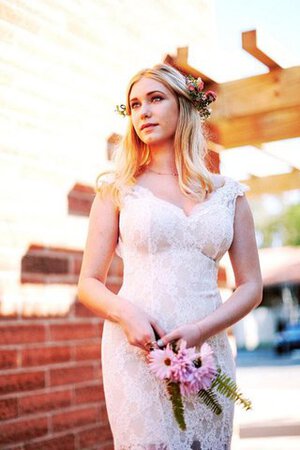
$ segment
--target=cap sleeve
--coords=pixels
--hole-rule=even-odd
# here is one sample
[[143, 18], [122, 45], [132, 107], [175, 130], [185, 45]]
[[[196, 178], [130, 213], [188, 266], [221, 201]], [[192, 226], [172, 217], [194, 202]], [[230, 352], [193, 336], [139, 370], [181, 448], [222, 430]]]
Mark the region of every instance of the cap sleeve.
[[106, 185], [108, 185], [114, 182], [115, 178], [115, 174], [112, 172], [102, 172], [97, 176], [95, 186], [95, 190], [97, 191], [101, 190], [102, 187]]
[[249, 191], [250, 187], [244, 183], [240, 182], [229, 177], [227, 177], [228, 182], [227, 183], [227, 189], [225, 189], [224, 196], [223, 200], [233, 216], [234, 216], [235, 212], [235, 206], [237, 197], [245, 195], [245, 192]]

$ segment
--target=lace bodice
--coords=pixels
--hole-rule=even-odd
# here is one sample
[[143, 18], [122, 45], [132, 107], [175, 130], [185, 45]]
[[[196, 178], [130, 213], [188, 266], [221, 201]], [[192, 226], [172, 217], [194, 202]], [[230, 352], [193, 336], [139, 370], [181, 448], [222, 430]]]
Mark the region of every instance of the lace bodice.
[[[138, 184], [124, 191], [124, 201], [119, 218], [119, 236], [116, 252], [124, 260], [123, 283], [118, 294], [122, 298], [127, 298], [140, 308], [155, 317], [167, 333], [179, 325], [197, 321], [215, 311], [222, 304], [217, 282], [219, 261], [229, 248], [233, 239], [236, 198], [250, 188], [246, 185], [238, 182], [226, 176], [224, 185], [213, 192], [209, 199], [194, 206], [189, 215], [176, 205], [158, 197], [149, 189]], [[106, 404], [116, 450], [229, 450], [232, 430], [233, 412], [233, 403], [224, 397], [218, 398], [224, 410], [220, 416], [216, 416], [196, 398], [185, 402], [187, 430], [181, 433], [174, 419], [170, 401], [167, 396], [164, 384], [149, 373], [145, 358], [146, 353], [141, 349], [128, 343], [121, 325], [105, 320], [102, 339], [102, 356], [103, 378]], [[217, 362], [223, 371], [235, 379], [235, 365], [225, 330], [208, 340], [214, 351]]]
[[[233, 238], [233, 218], [235, 210], [235, 203], [237, 196], [250, 189], [247, 185], [238, 182], [229, 177], [225, 177], [224, 185], [216, 190], [210, 199], [196, 205], [188, 215], [178, 206], [154, 195], [151, 190], [138, 184], [132, 187], [125, 196], [125, 202], [126, 206], [120, 214], [120, 236], [116, 251], [119, 256], [123, 257], [123, 252], [126, 253], [126, 249], [130, 250], [133, 246], [136, 251], [161, 251], [161, 242], [167, 247], [188, 248], [196, 248], [205, 255], [217, 261], [221, 258], [230, 246]], [[150, 219], [152, 232], [150, 240], [148, 233]], [[141, 202], [145, 211], [141, 215]], [[199, 233], [194, 234], [197, 228]], [[211, 231], [216, 228], [215, 234]], [[128, 220], [130, 224], [128, 232]], [[151, 212], [151, 219], [148, 213]]]

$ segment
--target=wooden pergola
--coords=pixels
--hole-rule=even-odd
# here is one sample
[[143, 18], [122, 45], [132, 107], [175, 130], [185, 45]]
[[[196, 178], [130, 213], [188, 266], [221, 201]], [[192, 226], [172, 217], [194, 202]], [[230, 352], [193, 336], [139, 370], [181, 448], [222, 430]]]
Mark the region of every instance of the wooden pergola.
[[[218, 100], [213, 106], [213, 114], [208, 125], [213, 138], [208, 147], [213, 151], [219, 153], [231, 148], [251, 145], [263, 151], [263, 144], [268, 142], [300, 137], [300, 66], [284, 68], [267, 54], [256, 30], [251, 30], [242, 33], [242, 48], [268, 67], [268, 73], [228, 82], [219, 83], [188, 64], [188, 47], [178, 48], [176, 56], [166, 55], [164, 62], [173, 66], [183, 73], [202, 78], [207, 89], [214, 90], [218, 96]], [[300, 188], [300, 170], [294, 166], [292, 172], [284, 174], [260, 177], [253, 176], [245, 181], [250, 187], [249, 196], [265, 193], [279, 193], [283, 191]], [[279, 160], [284, 161], [284, 153]]]

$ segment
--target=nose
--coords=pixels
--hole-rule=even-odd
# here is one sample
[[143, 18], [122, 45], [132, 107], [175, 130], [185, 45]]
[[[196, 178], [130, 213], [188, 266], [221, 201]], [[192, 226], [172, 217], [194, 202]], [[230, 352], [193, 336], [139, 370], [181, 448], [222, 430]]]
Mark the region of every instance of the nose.
[[148, 103], [149, 102], [144, 102], [141, 106], [140, 110], [141, 116], [142, 119], [146, 117], [149, 117], [151, 114], [151, 109]]

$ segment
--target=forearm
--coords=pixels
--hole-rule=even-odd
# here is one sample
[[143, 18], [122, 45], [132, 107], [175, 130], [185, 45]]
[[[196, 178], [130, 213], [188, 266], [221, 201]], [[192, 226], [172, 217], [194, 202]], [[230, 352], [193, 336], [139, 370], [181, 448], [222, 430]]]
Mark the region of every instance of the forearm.
[[260, 304], [262, 299], [262, 290], [259, 284], [254, 282], [249, 282], [239, 286], [229, 298], [215, 311], [203, 319], [197, 322], [202, 343], [210, 337], [224, 330], [237, 322], [247, 315], [250, 311]]
[[77, 294], [79, 301], [92, 311], [97, 315], [113, 322], [119, 322], [121, 318], [125, 308], [130, 302], [123, 298], [122, 298], [115, 294], [106, 287], [104, 283], [94, 278], [90, 277], [83, 280], [78, 284], [78, 289]]

